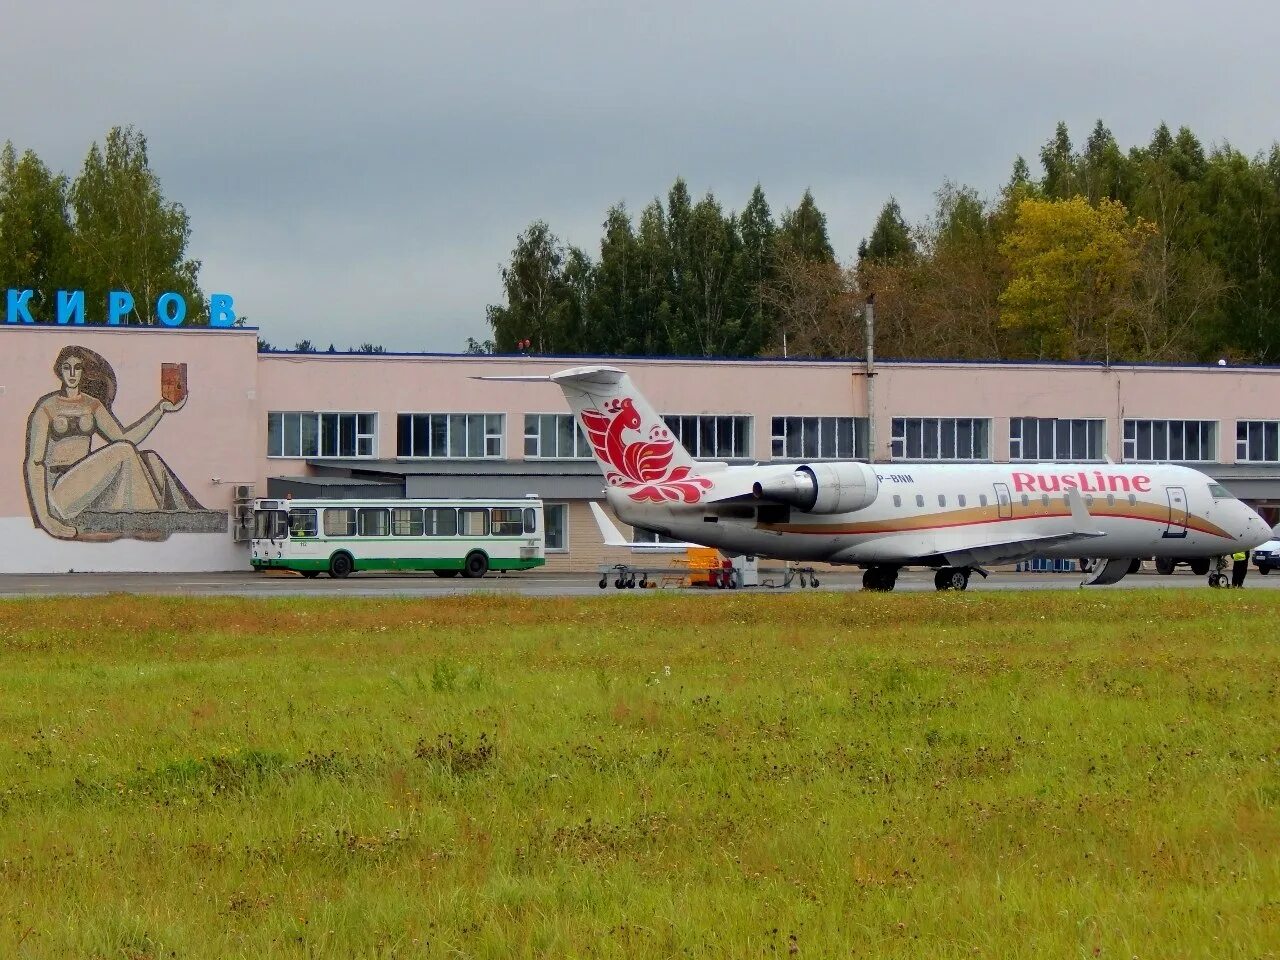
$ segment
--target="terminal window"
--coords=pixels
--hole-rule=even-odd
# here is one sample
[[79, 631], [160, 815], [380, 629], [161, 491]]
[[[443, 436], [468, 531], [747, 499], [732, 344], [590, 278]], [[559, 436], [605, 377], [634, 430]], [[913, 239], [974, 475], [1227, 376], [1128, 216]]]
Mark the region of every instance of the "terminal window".
[[268, 456], [292, 458], [371, 458], [376, 456], [376, 433], [377, 415], [373, 413], [353, 413], [290, 411], [270, 411], [268, 415]]
[[777, 458], [829, 459], [868, 459], [869, 431], [867, 417], [772, 417], [772, 457]]
[[1126, 419], [1123, 425], [1123, 458], [1128, 462], [1217, 462], [1217, 425], [1215, 421]]
[[496, 413], [400, 413], [397, 419], [397, 456], [403, 458], [440, 458], [463, 459], [502, 458], [504, 449], [503, 440], [505, 415]]
[[1237, 437], [1236, 460], [1241, 462], [1272, 463], [1280, 462], [1280, 421], [1242, 421], [1237, 421]]
[[891, 453], [894, 459], [935, 461], [984, 461], [990, 459], [990, 420], [983, 418], [959, 418], [905, 417], [892, 419]]
[[695, 459], [747, 459], [751, 457], [751, 416], [682, 415], [664, 414], [663, 419], [674, 436]]
[[573, 414], [525, 414], [524, 453], [526, 458], [563, 459], [590, 459], [593, 455], [590, 445]]
[[1011, 417], [1010, 422], [1009, 445], [1010, 461], [1101, 461], [1105, 459], [1105, 421], [1101, 419], [1070, 419], [1023, 417]]

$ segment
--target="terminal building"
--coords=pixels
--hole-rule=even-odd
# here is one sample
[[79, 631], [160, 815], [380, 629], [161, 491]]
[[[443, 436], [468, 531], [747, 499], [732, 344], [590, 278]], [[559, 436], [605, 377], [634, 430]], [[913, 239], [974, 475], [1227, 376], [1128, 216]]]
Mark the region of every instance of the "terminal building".
[[1275, 521], [1280, 510], [1280, 368], [1196, 366], [878, 361], [871, 371], [862, 360], [609, 358], [258, 352], [254, 329], [0, 324], [0, 451], [9, 451], [0, 473], [0, 572], [174, 572], [248, 570], [249, 504], [254, 497], [540, 497], [546, 502], [547, 570], [590, 571], [627, 555], [604, 545], [586, 504], [603, 500], [603, 480], [558, 388], [550, 383], [488, 382], [478, 376], [543, 374], [599, 361], [626, 369], [696, 458], [745, 463], [857, 458], [881, 462], [1176, 462], [1198, 468]]

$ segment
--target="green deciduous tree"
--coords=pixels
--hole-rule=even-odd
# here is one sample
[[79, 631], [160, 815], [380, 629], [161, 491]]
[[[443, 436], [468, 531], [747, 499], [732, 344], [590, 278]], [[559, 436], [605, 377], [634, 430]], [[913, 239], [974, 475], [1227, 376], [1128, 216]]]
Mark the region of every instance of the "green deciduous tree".
[[543, 221], [535, 221], [519, 236], [509, 263], [501, 270], [507, 304], [488, 307], [488, 319], [494, 333], [493, 339], [498, 352], [515, 352], [526, 339], [534, 353], [574, 352], [581, 329], [582, 315], [583, 274], [589, 271], [589, 261], [580, 251], [565, 246]]
[[1029, 339], [1040, 359], [1108, 358], [1128, 348], [1127, 312], [1142, 255], [1154, 228], [1143, 219], [1129, 224], [1127, 210], [1117, 201], [1103, 200], [1095, 207], [1079, 196], [1069, 200], [1025, 199], [1018, 204], [1014, 224], [1000, 246], [1010, 265], [1012, 278], [1000, 298], [1003, 325]]
[[183, 205], [165, 199], [158, 178], [149, 165], [146, 138], [131, 127], [115, 127], [108, 134], [103, 145], [93, 144], [68, 194], [74, 225], [72, 256], [77, 272], [77, 288], [85, 290], [89, 312], [104, 309], [109, 290], [128, 291], [135, 299], [134, 323], [155, 324], [154, 307], [159, 294], [172, 291], [182, 294], [188, 305], [188, 322], [207, 316], [207, 307], [198, 284], [199, 262], [185, 256], [191, 226]]
[[30, 310], [36, 319], [51, 321], [54, 317], [53, 299], [56, 290], [66, 288], [71, 270], [72, 231], [66, 204], [67, 182], [65, 177], [53, 174], [33, 151], [26, 151], [19, 157], [12, 143], [6, 142], [0, 153], [0, 291], [11, 288], [35, 290]]

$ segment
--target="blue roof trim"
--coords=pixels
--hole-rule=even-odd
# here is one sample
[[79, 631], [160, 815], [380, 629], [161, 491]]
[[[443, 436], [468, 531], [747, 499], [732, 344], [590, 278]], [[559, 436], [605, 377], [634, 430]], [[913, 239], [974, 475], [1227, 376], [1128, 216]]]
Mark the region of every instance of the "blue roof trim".
[[80, 331], [149, 332], [168, 333], [198, 332], [223, 334], [237, 332], [260, 332], [261, 328], [248, 326], [216, 327], [205, 325], [185, 325], [177, 327], [168, 327], [160, 325], [127, 324], [111, 325], [104, 323], [62, 324], [41, 322], [32, 324], [20, 323], [11, 323], [0, 321], [0, 330], [12, 330], [31, 331], [40, 330], [70, 332]]

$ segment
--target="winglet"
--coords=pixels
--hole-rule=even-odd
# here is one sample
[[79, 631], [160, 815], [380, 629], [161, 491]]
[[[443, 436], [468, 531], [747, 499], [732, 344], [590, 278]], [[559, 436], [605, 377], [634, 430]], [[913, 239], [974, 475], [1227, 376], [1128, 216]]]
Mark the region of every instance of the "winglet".
[[615, 525], [611, 522], [597, 502], [589, 501], [588, 503], [598, 527], [602, 535], [604, 545], [612, 547], [632, 547], [632, 544], [625, 540]]
[[1104, 535], [1097, 528], [1090, 514], [1078, 489], [1070, 487], [1065, 495], [1071, 510], [1073, 525], [1073, 532], [1078, 535], [1095, 537]]

